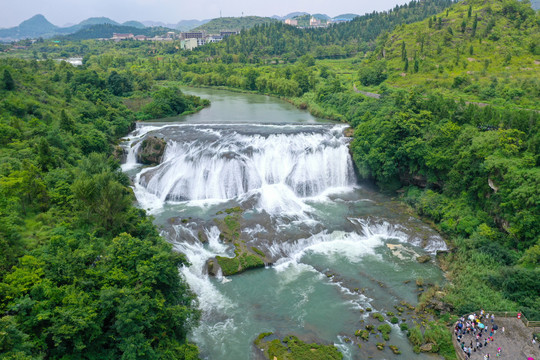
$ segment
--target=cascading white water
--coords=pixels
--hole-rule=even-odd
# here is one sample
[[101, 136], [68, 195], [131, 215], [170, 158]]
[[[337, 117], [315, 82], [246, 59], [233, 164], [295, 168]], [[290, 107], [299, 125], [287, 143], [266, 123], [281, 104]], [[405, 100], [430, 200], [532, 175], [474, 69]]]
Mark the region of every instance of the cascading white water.
[[[126, 140], [127, 162], [121, 167], [134, 176], [134, 191], [140, 206], [152, 211], [167, 238], [176, 250], [185, 254], [191, 265], [178, 269], [196, 295], [202, 312], [202, 321], [189, 335], [201, 350], [201, 359], [252, 359], [253, 341], [262, 331], [271, 331], [281, 336], [288, 334], [305, 335], [312, 341], [335, 342], [346, 359], [365, 358], [364, 348], [376, 360], [388, 358], [389, 354], [377, 350], [367, 343], [360, 350], [354, 342], [354, 333], [361, 325], [358, 321], [371, 321], [368, 312], [362, 313], [358, 310], [370, 308], [380, 312], [393, 311], [395, 303], [401, 300], [414, 301], [416, 288], [410, 277], [419, 275], [429, 282], [434, 269], [415, 260], [422, 247], [434, 252], [445, 244], [435, 233], [420, 233], [421, 223], [416, 221], [412, 227], [403, 216], [397, 216], [388, 201], [357, 185], [348, 146], [349, 139], [343, 136], [344, 125], [298, 122], [299, 116], [295, 109], [253, 117], [253, 107], [266, 106], [272, 99], [240, 108], [244, 115], [227, 112], [229, 100], [234, 101], [244, 96], [235, 94], [223, 99], [212, 97], [212, 108], [203, 111], [190, 121], [164, 124], [151, 123], [141, 124]], [[207, 275], [207, 262], [217, 256], [234, 257], [234, 244], [221, 242], [219, 226], [230, 208], [238, 206], [243, 209], [239, 242], [255, 252], [262, 251], [274, 265], [226, 278]], [[144, 167], [136, 162], [138, 148], [147, 134], [163, 138], [168, 142], [162, 163], [154, 167]], [[426, 359], [414, 353], [396, 327], [391, 342], [400, 347], [406, 358]], [[244, 123], [232, 123], [238, 118], [245, 119]]]
[[162, 203], [166, 201], [215, 200], [228, 200], [240, 197], [259, 196], [259, 206], [271, 213], [303, 207], [294, 199], [315, 196], [331, 188], [349, 187], [355, 183], [354, 172], [347, 145], [347, 140], [341, 133], [343, 126], [322, 126], [297, 127], [293, 130], [290, 126], [258, 125], [257, 130], [262, 134], [232, 126], [225, 126], [215, 129], [209, 129], [199, 126], [183, 126], [176, 136], [171, 136], [168, 141], [162, 164], [141, 173], [138, 179], [139, 189], [153, 195]]

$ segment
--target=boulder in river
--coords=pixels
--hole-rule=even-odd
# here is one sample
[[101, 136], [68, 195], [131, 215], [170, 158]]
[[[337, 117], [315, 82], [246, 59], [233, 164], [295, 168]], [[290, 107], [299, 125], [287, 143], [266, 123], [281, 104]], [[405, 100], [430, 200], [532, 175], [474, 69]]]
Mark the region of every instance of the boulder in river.
[[160, 138], [154, 136], [150, 136], [143, 140], [143, 141], [137, 152], [137, 158], [139, 162], [148, 165], [158, 165], [161, 161], [166, 145], [166, 141]]
[[420, 351], [423, 352], [433, 352], [435, 344], [431, 343], [426, 343], [428, 344], [425, 344], [420, 347]]
[[419, 256], [415, 259], [420, 263], [425, 263], [430, 261], [431, 260], [431, 256], [429, 255], [421, 255], [423, 256]]
[[211, 259], [209, 260], [208, 260], [206, 265], [207, 267], [207, 273], [212, 276], [216, 276], [218, 272], [219, 268], [219, 266], [220, 265], [216, 264], [215, 259]]

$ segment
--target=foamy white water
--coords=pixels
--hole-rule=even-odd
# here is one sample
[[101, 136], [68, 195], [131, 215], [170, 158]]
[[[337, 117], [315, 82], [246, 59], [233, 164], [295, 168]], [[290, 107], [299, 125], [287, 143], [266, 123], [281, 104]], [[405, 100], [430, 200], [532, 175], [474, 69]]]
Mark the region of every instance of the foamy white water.
[[[144, 208], [152, 209], [163, 206], [166, 201], [184, 201], [199, 200], [224, 201], [236, 198], [258, 197], [258, 208], [271, 214], [282, 213], [302, 215], [310, 209], [299, 199], [319, 195], [332, 188], [350, 188], [355, 182], [353, 166], [348, 151], [346, 139], [334, 127], [311, 126], [304, 132], [301, 126], [295, 132], [289, 125], [281, 129], [274, 125], [254, 127], [267, 133], [264, 136], [253, 132], [253, 128], [241, 133], [237, 126], [231, 125], [209, 131], [203, 126], [175, 126], [177, 133], [168, 141], [162, 164], [156, 167], [143, 170], [136, 179], [136, 189], [139, 200]], [[128, 154], [129, 162], [125, 164], [126, 169], [133, 166], [134, 154], [137, 150], [136, 145], [131, 147]], [[163, 130], [163, 126], [152, 130]], [[145, 134], [149, 131], [138, 130]]]
[[[122, 169], [127, 171], [141, 167], [136, 158], [137, 148], [146, 136], [153, 135], [164, 138], [168, 144], [162, 162], [159, 166], [141, 168], [134, 179], [134, 190], [140, 206], [153, 212], [176, 250], [185, 254], [192, 266], [180, 268], [180, 272], [197, 296], [203, 316], [201, 324], [190, 333], [190, 340], [196, 342], [202, 351], [202, 358], [223, 360], [252, 359], [252, 341], [260, 332], [271, 331], [281, 336], [293, 334], [315, 341], [334, 343], [347, 359], [366, 358], [358, 346], [347, 342], [362, 325], [361, 320], [370, 321], [369, 314], [358, 311], [369, 307], [381, 313], [394, 310], [393, 306], [402, 299], [415, 302], [415, 286], [406, 280], [419, 276], [429, 281], [431, 268], [418, 264], [412, 256], [399, 258], [386, 245], [394, 245], [411, 254], [423, 253], [422, 246], [432, 253], [444, 247], [444, 242], [434, 233], [427, 237], [415, 235], [409, 227], [400, 224], [387, 208], [381, 206], [384, 200], [374, 198], [358, 186], [348, 148], [348, 140], [342, 134], [345, 125], [249, 124], [201, 124], [140, 125], [126, 143], [127, 159]], [[275, 262], [272, 266], [225, 278], [218, 273], [216, 277], [207, 276], [206, 263], [217, 256], [233, 256], [233, 246], [220, 241], [220, 232], [213, 219], [225, 217], [218, 214], [233, 206], [244, 208], [242, 229], [239, 240], [266, 253]], [[403, 352], [403, 358], [410, 356], [424, 360], [423, 355], [413, 355], [406, 339], [397, 334], [395, 342]], [[376, 350], [368, 354], [378, 360], [393, 356]], [[219, 116], [219, 102], [212, 102], [213, 115]], [[198, 239], [201, 230], [209, 240], [203, 244]]]

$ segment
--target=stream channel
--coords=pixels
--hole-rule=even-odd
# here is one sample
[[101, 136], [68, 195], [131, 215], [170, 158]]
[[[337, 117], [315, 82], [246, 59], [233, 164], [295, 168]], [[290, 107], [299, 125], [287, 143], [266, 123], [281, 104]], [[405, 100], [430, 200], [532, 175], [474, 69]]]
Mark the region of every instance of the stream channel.
[[[200, 325], [192, 330], [188, 338], [199, 346], [202, 359], [218, 360], [261, 359], [260, 351], [252, 344], [260, 332], [272, 332], [281, 338], [290, 334], [306, 341], [336, 345], [346, 359], [392, 359], [396, 357], [387, 346], [383, 351], [376, 350], [376, 343], [384, 341], [372, 334], [367, 343], [355, 337], [354, 332], [368, 324], [381, 325], [368, 311], [382, 313], [390, 325], [388, 312], [397, 313], [396, 307], [403, 301], [415, 305], [418, 297], [416, 278], [432, 284], [444, 282], [443, 274], [434, 262], [435, 251], [447, 249], [443, 239], [425, 224], [409, 215], [399, 203], [358, 181], [348, 147], [351, 140], [343, 135], [346, 125], [316, 118], [280, 100], [265, 96], [235, 93], [221, 90], [188, 88], [183, 91], [211, 100], [211, 106], [196, 114], [170, 119], [166, 122], [141, 122], [125, 139], [127, 158], [122, 167], [133, 179], [138, 205], [152, 214], [164, 237], [180, 252], [186, 254], [191, 266], [178, 269], [197, 296], [202, 313]], [[266, 254], [268, 266], [231, 276], [208, 276], [206, 262], [216, 256], [234, 256], [234, 245], [222, 242], [215, 220], [222, 211], [238, 206], [243, 209], [240, 239], [248, 248], [255, 247]], [[136, 163], [136, 152], [143, 139], [150, 135], [166, 139], [167, 145], [161, 163], [153, 168]], [[427, 354], [415, 354], [399, 324], [393, 324], [388, 345], [396, 345], [402, 353], [400, 359], [435, 359]], [[421, 264], [415, 258], [431, 254], [433, 261]], [[413, 314], [405, 310], [399, 319], [405, 318], [411, 325]]]

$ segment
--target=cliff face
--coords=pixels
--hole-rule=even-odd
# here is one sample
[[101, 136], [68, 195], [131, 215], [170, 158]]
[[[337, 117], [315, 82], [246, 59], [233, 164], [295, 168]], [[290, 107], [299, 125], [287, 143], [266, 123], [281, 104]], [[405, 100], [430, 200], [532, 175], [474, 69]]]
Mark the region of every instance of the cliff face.
[[166, 145], [165, 139], [158, 138], [154, 136], [150, 136], [144, 140], [138, 150], [137, 155], [138, 162], [148, 165], [158, 165], [162, 158]]

